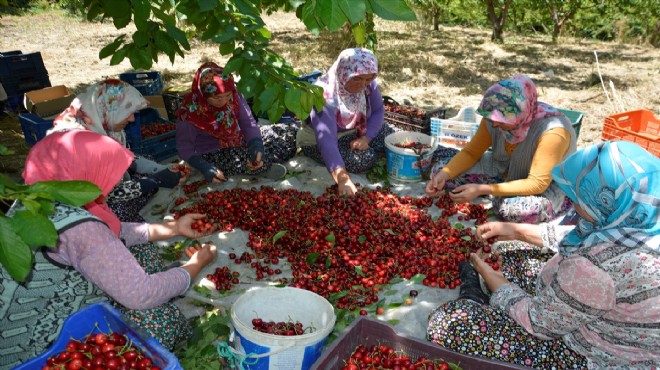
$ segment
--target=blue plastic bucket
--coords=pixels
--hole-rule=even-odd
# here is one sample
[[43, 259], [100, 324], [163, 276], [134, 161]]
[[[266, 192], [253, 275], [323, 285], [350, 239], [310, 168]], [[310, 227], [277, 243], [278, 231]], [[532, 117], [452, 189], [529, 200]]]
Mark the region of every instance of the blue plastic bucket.
[[[393, 180], [408, 182], [414, 182], [422, 180], [422, 172], [426, 170], [431, 163], [433, 153], [437, 147], [437, 140], [431, 136], [418, 132], [400, 131], [388, 135], [385, 139], [387, 168], [388, 176]], [[408, 141], [424, 143], [432, 147], [427, 149], [422, 152], [421, 158], [411, 149], [402, 148], [395, 145]]]
[[[234, 347], [245, 358], [242, 363], [244, 368], [252, 370], [308, 370], [320, 356], [324, 349], [329, 334], [333, 331], [336, 318], [333, 306], [324, 298], [319, 295], [307, 290], [289, 287], [283, 288], [254, 288], [239, 297], [233, 305], [231, 312], [231, 320], [235, 330]], [[263, 333], [252, 328], [251, 320], [258, 317], [265, 321], [285, 322], [292, 321], [300, 321], [305, 328], [312, 327], [314, 331], [306, 334], [293, 336], [285, 336]]]

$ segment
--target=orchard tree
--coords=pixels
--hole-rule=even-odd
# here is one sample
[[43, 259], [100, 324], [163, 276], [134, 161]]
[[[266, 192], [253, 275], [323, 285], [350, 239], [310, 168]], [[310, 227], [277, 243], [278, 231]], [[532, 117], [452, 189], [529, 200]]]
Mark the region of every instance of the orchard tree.
[[491, 41], [496, 42], [503, 42], [503, 32], [506, 22], [508, 11], [513, 0], [483, 0], [487, 8], [487, 14], [492, 28]]
[[562, 29], [566, 22], [574, 18], [578, 11], [583, 7], [586, 2], [583, 0], [544, 0], [540, 3], [549, 11], [553, 24], [552, 33], [552, 42], [556, 44]]
[[445, 12], [449, 7], [449, 5], [452, 0], [411, 0], [411, 4], [422, 11], [425, 17], [428, 17], [432, 22], [433, 26], [433, 30], [438, 31], [439, 29], [440, 19], [444, 9]]
[[317, 34], [323, 31], [335, 32], [346, 24], [350, 26], [357, 44], [363, 46], [374, 33], [368, 34], [370, 17], [377, 16], [384, 19], [409, 21], [416, 20], [415, 14], [403, 0], [153, 0], [83, 0], [80, 9], [89, 19], [110, 18], [117, 29], [123, 29], [132, 22], [137, 30], [130, 35], [122, 34], [98, 53], [101, 59], [110, 58], [110, 64], [115, 66], [127, 58], [134, 69], [149, 69], [164, 53], [173, 63], [177, 57], [184, 58], [184, 50], [190, 50], [189, 38], [194, 37], [217, 43], [219, 54], [229, 57], [224, 70], [226, 74], [232, 73], [241, 77], [237, 85], [239, 91], [247, 98], [254, 98], [254, 111], [266, 112], [270, 121], [277, 121], [287, 108], [301, 119], [308, 117], [313, 107], [320, 110], [325, 103], [321, 88], [295, 79], [296, 75], [291, 65], [269, 47], [271, 34], [261, 17], [262, 12], [272, 12], [278, 9], [293, 10], [310, 32]]

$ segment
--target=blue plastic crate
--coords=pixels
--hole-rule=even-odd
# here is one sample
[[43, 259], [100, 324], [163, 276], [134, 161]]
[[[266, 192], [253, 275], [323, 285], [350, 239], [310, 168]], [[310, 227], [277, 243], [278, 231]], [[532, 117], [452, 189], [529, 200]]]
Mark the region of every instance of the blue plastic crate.
[[20, 95], [16, 95], [8, 96], [4, 109], [11, 112], [15, 113], [20, 112], [25, 110], [23, 106], [23, 101], [24, 95], [22, 94], [18, 94]]
[[144, 96], [159, 95], [163, 87], [163, 83], [160, 71], [143, 71], [141, 72], [127, 72], [119, 75], [119, 79], [132, 85]]
[[4, 81], [5, 78], [20, 76], [39, 74], [47, 74], [47, 72], [40, 52], [25, 54], [14, 54], [14, 52], [9, 52], [9, 56], [4, 54], [0, 57], [0, 79]]
[[102, 302], [84, 308], [70, 315], [65, 322], [57, 340], [46, 352], [18, 366], [14, 370], [39, 370], [45, 365], [48, 358], [64, 350], [71, 337], [82, 340], [87, 334], [98, 333], [106, 333], [114, 332], [127, 336], [132, 341], [134, 346], [141, 350], [153, 360], [153, 364], [164, 370], [176, 370], [183, 369], [175, 356], [160, 344], [156, 339], [152, 338], [139, 328], [135, 328], [124, 319], [119, 311], [106, 302]]
[[[130, 123], [125, 127], [125, 131], [128, 145], [133, 153], [152, 158], [154, 160], [160, 162], [177, 154], [176, 147], [176, 125], [160, 116], [155, 108], [145, 108], [135, 113], [135, 122]], [[141, 134], [141, 127], [145, 125], [155, 124], [156, 123], [164, 123], [172, 125], [172, 130], [166, 133], [156, 136], [144, 139]]]
[[323, 75], [323, 73], [318, 71], [317, 71], [298, 77], [297, 80], [301, 81], [305, 81], [313, 84], [317, 79]]
[[53, 127], [53, 119], [44, 119], [35, 114], [29, 113], [24, 113], [19, 115], [19, 120], [24, 136], [26, 143], [31, 146], [35, 144], [44, 137], [49, 129]]
[[48, 74], [44, 72], [25, 75], [19, 75], [8, 77], [0, 77], [0, 81], [8, 96], [17, 95], [21, 95], [29, 91], [42, 89], [47, 87], [51, 87], [51, 83]]

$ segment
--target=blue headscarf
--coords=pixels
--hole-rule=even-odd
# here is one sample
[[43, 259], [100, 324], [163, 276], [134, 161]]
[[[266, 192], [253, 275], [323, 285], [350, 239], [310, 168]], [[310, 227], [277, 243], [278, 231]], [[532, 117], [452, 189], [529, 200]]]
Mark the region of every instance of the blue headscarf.
[[603, 242], [612, 243], [632, 248], [643, 246], [656, 250], [660, 249], [660, 159], [654, 156], [634, 143], [621, 141], [609, 141], [579, 150], [552, 169], [552, 177], [568, 197], [588, 214], [595, 221], [589, 222], [581, 216], [577, 225], [560, 243], [559, 252], [564, 255], [569, 255], [581, 247]]

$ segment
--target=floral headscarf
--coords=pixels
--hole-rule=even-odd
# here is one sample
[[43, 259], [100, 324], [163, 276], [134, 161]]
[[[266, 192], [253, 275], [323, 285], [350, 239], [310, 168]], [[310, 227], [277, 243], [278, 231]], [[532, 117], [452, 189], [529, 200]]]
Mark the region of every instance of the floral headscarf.
[[362, 48], [344, 49], [326, 74], [319, 78], [315, 84], [324, 88], [324, 97], [328, 106], [337, 110], [337, 123], [339, 127], [347, 129], [357, 129], [358, 136], [364, 136], [366, 133], [367, 119], [367, 98], [365, 92], [353, 93], [348, 92], [344, 87], [347, 82], [353, 77], [365, 74], [378, 74], [378, 65], [376, 56], [370, 50]]
[[[90, 131], [77, 129], [70, 131], [58, 132], [48, 135], [33, 146], [27, 157], [23, 176], [25, 183], [29, 185], [39, 181], [88, 181], [98, 186], [101, 190], [103, 197], [107, 195], [121, 179], [133, 160], [133, 154], [126, 148], [110, 137]], [[84, 205], [85, 209], [105, 222], [115, 234], [119, 236], [121, 222], [104, 201], [100, 203], [93, 201]]]
[[148, 102], [136, 88], [125, 82], [115, 79], [108, 79], [88, 87], [86, 91], [75, 98], [67, 109], [54, 119], [54, 127], [48, 133], [77, 129], [84, 129], [110, 136], [126, 147], [125, 131], [116, 132], [112, 130], [115, 124], [123, 121], [138, 110], [147, 107]]
[[518, 74], [509, 79], [496, 83], [487, 90], [478, 108], [478, 113], [487, 119], [516, 126], [513, 130], [500, 130], [507, 142], [514, 144], [522, 142], [526, 137], [532, 123], [543, 118], [562, 114], [553, 107], [545, 103], [539, 102], [537, 90], [531, 79], [524, 75]]
[[577, 151], [552, 169], [552, 177], [571, 200], [585, 211], [594, 221], [590, 222], [583, 218], [579, 219], [576, 227], [560, 242], [559, 251], [564, 255], [568, 255], [583, 246], [590, 246], [600, 242], [613, 242], [621, 246], [634, 247], [645, 245], [655, 250], [660, 249], [660, 159], [654, 156], [634, 143], [622, 141], [609, 141]]
[[[223, 69], [213, 62], [207, 62], [198, 68], [193, 81], [191, 92], [184, 96], [184, 100], [176, 113], [177, 118], [189, 122], [201, 130], [206, 132], [219, 140], [220, 147], [227, 148], [244, 146], [243, 136], [238, 124], [239, 116], [239, 99], [234, 80], [231, 76], [222, 77]], [[207, 103], [207, 98], [232, 91], [231, 99], [224, 107], [218, 108]]]

